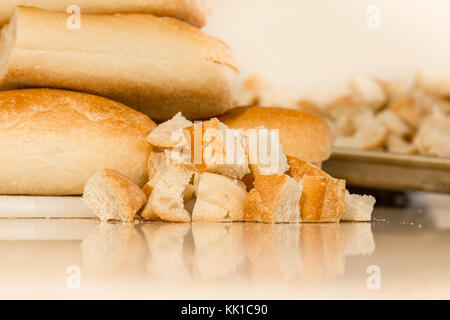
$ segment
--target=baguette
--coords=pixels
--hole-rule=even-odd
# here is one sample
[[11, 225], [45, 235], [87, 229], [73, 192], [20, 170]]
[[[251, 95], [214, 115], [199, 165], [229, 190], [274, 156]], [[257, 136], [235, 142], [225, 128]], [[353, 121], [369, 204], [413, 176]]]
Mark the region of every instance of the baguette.
[[232, 107], [233, 83], [238, 71], [230, 49], [226, 44], [205, 34], [196, 28], [175, 19], [142, 14], [106, 15], [82, 14], [82, 28], [78, 30], [69, 30], [66, 26], [68, 15], [64, 13], [50, 12], [34, 8], [18, 7], [8, 25], [3, 29], [0, 41], [0, 90], [28, 87], [48, 87], [70, 89], [97, 94], [119, 101], [148, 115], [153, 119], [168, 120], [180, 111], [189, 119], [208, 118], [225, 112]]
[[130, 222], [134, 221], [136, 213], [146, 204], [147, 198], [143, 191], [129, 179], [116, 171], [108, 169], [104, 169], [90, 178], [87, 182], [84, 190], [83, 199], [86, 204], [102, 221], [115, 220], [126, 222]]
[[147, 117], [121, 104], [96, 96], [68, 91], [44, 89], [29, 89], [0, 92], [0, 182], [0, 194], [19, 195], [82, 195], [87, 180], [96, 173], [106, 168], [113, 169], [128, 177], [139, 186], [143, 186], [147, 179], [147, 161], [151, 147], [145, 139], [156, 125]]
[[101, 14], [132, 13], [146, 13], [158, 16], [165, 16], [177, 18], [198, 27], [202, 27], [206, 24], [207, 19], [211, 12], [211, 5], [210, 0], [171, 0], [169, 1], [163, 0], [71, 0], [3, 0], [0, 9], [0, 26], [6, 23], [12, 15], [15, 7], [19, 5], [22, 6], [34, 7], [52, 11], [66, 12], [67, 8], [72, 5], [76, 5], [80, 7], [82, 13]]

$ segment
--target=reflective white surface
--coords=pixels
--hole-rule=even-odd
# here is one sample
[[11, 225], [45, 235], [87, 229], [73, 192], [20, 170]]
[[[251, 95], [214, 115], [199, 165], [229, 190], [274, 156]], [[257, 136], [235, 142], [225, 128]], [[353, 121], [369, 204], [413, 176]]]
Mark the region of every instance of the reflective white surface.
[[450, 298], [450, 229], [439, 221], [449, 219], [450, 211], [441, 210], [432, 215], [420, 209], [377, 209], [374, 223], [309, 224], [277, 225], [246, 223], [224, 224], [180, 224], [158, 223], [109, 224], [87, 219], [0, 220], [0, 298], [70, 298], [183, 299], [238, 299], [375, 298]]

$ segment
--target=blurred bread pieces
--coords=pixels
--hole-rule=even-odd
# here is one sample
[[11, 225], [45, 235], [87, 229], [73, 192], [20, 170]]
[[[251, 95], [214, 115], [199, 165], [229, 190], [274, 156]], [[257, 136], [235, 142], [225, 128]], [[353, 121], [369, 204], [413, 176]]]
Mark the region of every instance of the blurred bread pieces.
[[371, 217], [374, 206], [376, 201], [374, 197], [365, 195], [350, 194], [347, 190], [345, 193], [345, 211], [341, 218], [342, 221], [371, 221]]
[[431, 94], [441, 97], [445, 97], [450, 98], [450, 76], [441, 72], [437, 70], [429, 69], [423, 69], [416, 72], [415, 82], [416, 86]]
[[443, 114], [439, 110], [435, 110], [430, 116], [426, 118], [420, 127], [418, 132], [414, 140], [414, 143], [421, 153], [425, 155], [443, 157], [450, 157], [450, 117]]
[[55, 0], [2, 0], [2, 5], [0, 8], [0, 26], [6, 23], [12, 15], [15, 7], [20, 5], [39, 8], [52, 11], [66, 12], [68, 7], [72, 5], [79, 6], [82, 13], [97, 14], [143, 13], [176, 18], [192, 24], [198, 27], [204, 27], [211, 12], [211, 0], [198, 0], [194, 1], [188, 0], [172, 0], [168, 1], [154, 0], [147, 0], [143, 1], [139, 0]]
[[386, 143], [387, 150], [390, 152], [396, 153], [411, 154], [416, 154], [418, 149], [416, 145], [399, 136], [393, 134], [388, 136]]
[[191, 217], [189, 213], [185, 208], [185, 203], [183, 193], [189, 184], [191, 184], [195, 172], [181, 164], [170, 163], [156, 181], [147, 203], [147, 204], [141, 214], [144, 219], [151, 220], [160, 220], [172, 222], [191, 222]]
[[409, 126], [394, 113], [389, 110], [384, 110], [376, 115], [377, 120], [381, 122], [385, 127], [388, 131], [390, 133], [399, 137], [411, 136], [412, 130], [410, 126]]
[[129, 179], [116, 171], [108, 169], [104, 169], [90, 178], [87, 182], [84, 190], [83, 199], [88, 207], [103, 221], [114, 220], [118, 220], [126, 222], [132, 222], [136, 214], [145, 204], [147, 199], [143, 191]]
[[373, 78], [366, 76], [355, 76], [350, 79], [349, 86], [354, 95], [358, 96], [362, 100], [366, 103], [369, 108], [373, 110], [377, 110], [381, 108], [385, 105], [387, 101], [387, 97], [382, 87], [378, 81]]
[[183, 129], [193, 125], [193, 123], [187, 119], [179, 112], [171, 119], [161, 124], [151, 132], [147, 139], [147, 141], [156, 147], [161, 148], [172, 148], [177, 146], [183, 143]]
[[[107, 97], [133, 108], [157, 120], [168, 120], [181, 110], [188, 119], [202, 119], [221, 114], [231, 109], [238, 69], [230, 49], [225, 43], [206, 34], [197, 28], [176, 19], [145, 14], [99, 15], [81, 13], [82, 28], [75, 30], [67, 28], [68, 13], [58, 12], [26, 7], [17, 7], [9, 23], [2, 31], [0, 41], [0, 89], [4, 90], [28, 87], [42, 87], [66, 89], [87, 92]], [[168, 4], [173, 1], [164, 1], [160, 3]], [[170, 6], [177, 7], [177, 2]]]
[[247, 194], [245, 185], [241, 182], [221, 175], [210, 173], [204, 173], [200, 175], [198, 186], [195, 193], [197, 198], [192, 215], [192, 222], [223, 222], [244, 221], [244, 202]]
[[354, 124], [357, 128], [355, 133], [350, 136], [342, 136], [335, 138], [334, 145], [338, 147], [342, 147], [366, 150], [381, 148], [385, 143], [387, 135], [387, 130], [375, 117], [372, 112], [363, 112], [353, 116], [353, 120]]
[[300, 197], [302, 193], [302, 186], [286, 174], [282, 175], [261, 175], [257, 176], [254, 182], [255, 188], [250, 191], [246, 198], [244, 206], [245, 214], [245, 221], [249, 221], [273, 223], [300, 222], [299, 205]]
[[[450, 76], [440, 71], [429, 69], [422, 69], [417, 72], [414, 83], [396, 80], [392, 81], [386, 81], [373, 77], [361, 75], [350, 77], [347, 88], [326, 90], [322, 89], [316, 90], [305, 96], [298, 96], [297, 103], [297, 110], [312, 112], [324, 117], [328, 124], [334, 137], [334, 146], [338, 147], [367, 150], [385, 150], [391, 152], [409, 154], [420, 154], [441, 157], [448, 157], [448, 137], [444, 130], [432, 128], [426, 121], [435, 110], [439, 110], [446, 119], [450, 119]], [[244, 112], [249, 108], [238, 108], [229, 112], [230, 116], [224, 116], [224, 121], [231, 126], [236, 127], [251, 123], [254, 127], [263, 125], [267, 128], [272, 128], [262, 121], [259, 115], [255, 116], [256, 120]], [[281, 141], [288, 155], [293, 155], [320, 166], [320, 161], [311, 160], [310, 155], [299, 147], [296, 155], [289, 147], [290, 141], [286, 142], [281, 128]], [[266, 90], [272, 86], [266, 83], [259, 76], [258, 83], [265, 83], [252, 92], [252, 99], [258, 103]], [[266, 111], [267, 116], [271, 119], [278, 116]], [[241, 90], [246, 91], [250, 90], [244, 86]], [[283, 107], [290, 108], [287, 102]], [[269, 124], [274, 120], [266, 120]], [[288, 126], [286, 121], [284, 127]], [[307, 146], [308, 142], [302, 144]], [[283, 97], [277, 100], [282, 101]], [[296, 122], [301, 123], [300, 119]]]

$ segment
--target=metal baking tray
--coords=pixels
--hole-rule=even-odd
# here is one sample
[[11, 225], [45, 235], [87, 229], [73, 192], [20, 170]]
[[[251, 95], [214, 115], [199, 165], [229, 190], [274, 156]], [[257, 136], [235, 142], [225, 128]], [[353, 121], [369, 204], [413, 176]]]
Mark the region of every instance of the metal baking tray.
[[332, 157], [323, 164], [323, 169], [331, 175], [335, 177], [347, 180], [347, 184], [351, 186], [390, 190], [417, 190], [444, 193], [450, 193], [450, 158], [443, 158], [415, 155], [399, 154], [381, 151], [367, 151], [344, 148], [333, 148]]

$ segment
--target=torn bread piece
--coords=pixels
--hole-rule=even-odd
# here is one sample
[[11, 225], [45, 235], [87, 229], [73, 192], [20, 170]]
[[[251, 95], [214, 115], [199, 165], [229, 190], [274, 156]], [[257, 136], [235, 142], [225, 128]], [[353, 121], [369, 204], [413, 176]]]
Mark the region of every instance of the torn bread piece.
[[183, 197], [183, 193], [188, 185], [193, 183], [192, 182], [195, 172], [181, 164], [174, 164], [172, 163], [167, 166], [162, 174], [156, 182], [146, 205], [141, 215], [144, 219], [151, 220], [160, 220], [174, 222], [191, 222], [191, 217], [189, 213], [185, 208], [185, 202]]
[[87, 182], [84, 189], [83, 200], [92, 211], [103, 221], [114, 220], [118, 220], [126, 222], [132, 222], [137, 212], [145, 205], [147, 198], [143, 191], [132, 181], [115, 170], [105, 169], [90, 178]]
[[345, 211], [341, 218], [341, 221], [371, 221], [371, 217], [376, 200], [374, 197], [368, 195], [364, 195], [350, 194], [347, 190], [345, 193]]
[[183, 129], [193, 125], [193, 123], [184, 117], [180, 111], [171, 119], [161, 124], [152, 131], [148, 137], [147, 141], [154, 146], [160, 148], [172, 148], [177, 146], [184, 142], [185, 144], [185, 138], [183, 134]]
[[216, 118], [210, 120], [198, 123], [186, 128], [190, 136], [191, 154], [191, 162], [199, 172], [208, 172], [221, 174], [232, 178], [239, 179], [249, 173], [248, 160], [244, 148], [242, 136], [239, 130], [234, 130], [230, 129], [222, 123]]
[[300, 200], [300, 208], [301, 218], [303, 222], [339, 222], [340, 217], [343, 215], [345, 207], [344, 197], [345, 195], [345, 180], [331, 178], [323, 176], [304, 176], [301, 182], [303, 187], [303, 191]]
[[282, 174], [286, 172], [289, 168], [288, 162], [279, 138], [279, 132], [276, 130], [268, 130], [263, 127], [260, 127], [256, 129], [250, 129], [245, 132], [245, 148], [248, 156], [248, 160], [251, 173], [255, 177], [259, 175], [265, 175]]
[[254, 182], [255, 188], [250, 191], [244, 203], [245, 221], [249, 221], [273, 223], [280, 223], [301, 222], [299, 211], [299, 203], [302, 192], [302, 185], [287, 175], [261, 175], [257, 176]]
[[367, 76], [363, 76], [355, 76], [350, 79], [349, 85], [351, 92], [362, 100], [373, 110], [378, 110], [386, 104], [387, 100], [387, 96], [383, 88], [377, 80], [371, 77]]
[[193, 222], [223, 222], [244, 221], [244, 202], [247, 195], [246, 186], [241, 181], [235, 180], [225, 176], [210, 173], [201, 174], [196, 192], [197, 199], [193, 210], [192, 219]]
[[335, 179], [319, 168], [303, 160], [289, 156], [288, 161], [290, 168], [288, 174], [297, 181], [302, 184], [303, 188], [300, 200], [300, 206], [301, 218], [303, 222], [337, 222], [344, 211], [345, 180]]
[[299, 182], [302, 180], [305, 175], [312, 176], [319, 176], [326, 177], [332, 179], [332, 177], [318, 167], [303, 160], [292, 156], [288, 156], [287, 158], [290, 168], [287, 174]]
[[[167, 152], [158, 151], [154, 151], [150, 153], [148, 164], [148, 170], [149, 182], [144, 186], [143, 190], [147, 197], [149, 198], [157, 182], [164, 173], [167, 167], [173, 163], [169, 157], [168, 158]], [[192, 184], [188, 184], [183, 192], [184, 203], [191, 199], [194, 193], [194, 187]]]

